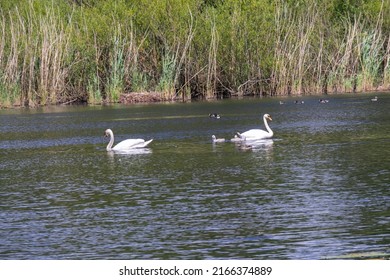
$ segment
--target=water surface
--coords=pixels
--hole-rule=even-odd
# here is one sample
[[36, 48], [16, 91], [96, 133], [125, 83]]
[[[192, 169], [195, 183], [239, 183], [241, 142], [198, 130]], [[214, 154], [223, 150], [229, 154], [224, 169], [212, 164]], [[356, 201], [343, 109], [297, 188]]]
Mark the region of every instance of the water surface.
[[[294, 104], [294, 99], [284, 98], [284, 106], [275, 98], [264, 98], [171, 104], [156, 104], [123, 106], [71, 107], [63, 106], [33, 109], [0, 111], [0, 259], [320, 259], [351, 254], [389, 254], [390, 194], [390, 94], [379, 94], [379, 102], [371, 102], [371, 94], [330, 96], [329, 103], [320, 104], [317, 97], [304, 97], [305, 104]], [[271, 114], [274, 120], [270, 125], [275, 134], [273, 140], [260, 142], [250, 147], [229, 142], [211, 144], [211, 134], [230, 139], [238, 131], [263, 127], [261, 116], [265, 113]], [[129, 138], [155, 139], [148, 148], [125, 154], [106, 153], [105, 147], [108, 141], [103, 136], [105, 128], [112, 128], [117, 142]], [[223, 115], [219, 120], [207, 117], [212, 111]]]

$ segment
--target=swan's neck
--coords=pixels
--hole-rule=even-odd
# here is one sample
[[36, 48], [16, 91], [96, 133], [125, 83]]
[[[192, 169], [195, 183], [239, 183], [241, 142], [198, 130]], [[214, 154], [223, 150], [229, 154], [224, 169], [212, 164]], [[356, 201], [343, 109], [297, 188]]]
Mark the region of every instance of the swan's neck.
[[111, 151], [112, 149], [112, 148], [114, 141], [114, 137], [113, 133], [110, 132], [109, 134], [110, 136], [110, 140], [108, 144], [106, 149], [107, 151]]
[[269, 126], [267, 121], [266, 117], [263, 117], [264, 123], [267, 130], [271, 138], [273, 136], [273, 132]]

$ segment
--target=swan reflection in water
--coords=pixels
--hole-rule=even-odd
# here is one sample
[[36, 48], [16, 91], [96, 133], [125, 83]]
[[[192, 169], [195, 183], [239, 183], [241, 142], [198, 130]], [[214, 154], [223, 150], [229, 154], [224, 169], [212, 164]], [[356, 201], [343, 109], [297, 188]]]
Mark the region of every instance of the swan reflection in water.
[[111, 157], [112, 157], [115, 155], [135, 155], [150, 154], [152, 153], [152, 149], [150, 148], [138, 148], [136, 149], [124, 150], [116, 151], [110, 150], [112, 151], [107, 151], [107, 155]]
[[110, 164], [111, 168], [115, 168], [114, 169], [118, 167], [117, 165], [129, 167], [136, 166], [143, 166], [150, 163], [149, 162], [151, 157], [152, 152], [152, 148], [137, 148], [139, 149], [134, 149], [126, 151], [107, 151], [107, 159]]
[[246, 140], [234, 142], [238, 150], [243, 151], [267, 151], [267, 152], [272, 150], [274, 141], [271, 139], [260, 139], [252, 140], [244, 139]]

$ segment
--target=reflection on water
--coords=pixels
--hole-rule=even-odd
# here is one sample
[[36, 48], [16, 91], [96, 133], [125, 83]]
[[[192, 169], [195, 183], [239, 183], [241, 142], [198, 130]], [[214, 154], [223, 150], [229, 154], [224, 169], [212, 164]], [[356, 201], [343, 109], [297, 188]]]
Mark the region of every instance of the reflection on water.
[[[333, 96], [327, 104], [319, 104], [317, 98], [305, 98], [304, 104], [297, 105], [285, 99], [282, 107], [277, 99], [226, 100], [219, 102], [183, 104], [162, 104], [102, 107], [67, 107], [21, 111], [1, 111], [0, 146], [0, 258], [5, 259], [175, 259], [239, 258], [270, 259], [318, 259], [346, 255], [371, 255], [388, 257], [389, 237], [390, 135], [389, 94], [382, 94], [374, 104], [367, 95]], [[112, 127], [120, 138], [155, 138], [150, 146], [123, 153], [106, 152], [106, 141], [100, 136], [106, 127]], [[273, 116], [272, 128], [275, 134], [273, 139], [253, 141], [229, 141], [234, 132], [263, 126], [261, 117], [266, 112]], [[212, 134], [229, 140], [223, 143], [211, 143]], [[222, 115], [218, 120], [207, 117], [211, 111]]]
[[268, 153], [270, 153], [272, 151], [273, 145], [273, 140], [271, 139], [260, 139], [250, 140], [246, 139], [248, 140], [238, 141], [235, 142], [236, 146], [239, 150], [243, 150], [260, 151], [264, 151]]
[[110, 151], [107, 152], [108, 156], [113, 157], [115, 154], [120, 155], [137, 155], [148, 154], [152, 153], [152, 149], [148, 148], [135, 148], [133, 149], [126, 150], [112, 151], [114, 150]]

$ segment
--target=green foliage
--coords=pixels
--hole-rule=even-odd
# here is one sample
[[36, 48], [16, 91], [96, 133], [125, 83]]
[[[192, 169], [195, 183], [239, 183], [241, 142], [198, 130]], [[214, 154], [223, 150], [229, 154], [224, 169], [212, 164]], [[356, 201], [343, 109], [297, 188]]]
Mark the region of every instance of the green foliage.
[[8, 108], [18, 104], [18, 93], [20, 92], [19, 83], [17, 83], [9, 84], [4, 81], [4, 76], [1, 75], [1, 72], [0, 75], [0, 108]]
[[99, 79], [99, 77], [95, 75], [91, 75], [93, 76], [88, 80], [87, 90], [88, 98], [88, 103], [93, 104], [101, 104], [103, 100], [103, 98], [102, 94], [100, 90]]
[[120, 95], [124, 89], [124, 56], [123, 43], [121, 37], [114, 36], [109, 60], [110, 60], [109, 76], [108, 85], [108, 94], [110, 102], [118, 102]]
[[371, 90], [379, 86], [390, 88], [389, 44], [390, 30], [390, 2], [381, 0], [309, 0], [289, 1], [275, 0], [169, 0], [165, 1], [147, 0], [36, 0], [32, 1], [12, 0], [2, 0], [0, 4], [0, 103], [43, 104], [58, 103], [76, 100], [92, 103], [117, 102], [124, 91], [162, 91], [168, 99], [182, 93], [197, 97], [213, 97], [219, 95], [244, 94], [294, 94], [338, 91]]
[[145, 74], [135, 69], [132, 71], [131, 78], [131, 87], [132, 91], [137, 92], [143, 92], [147, 90], [148, 86], [148, 80]]
[[176, 67], [176, 63], [175, 58], [168, 50], [162, 61], [162, 72], [157, 89], [170, 97], [174, 95], [175, 91], [174, 86], [174, 79]]

